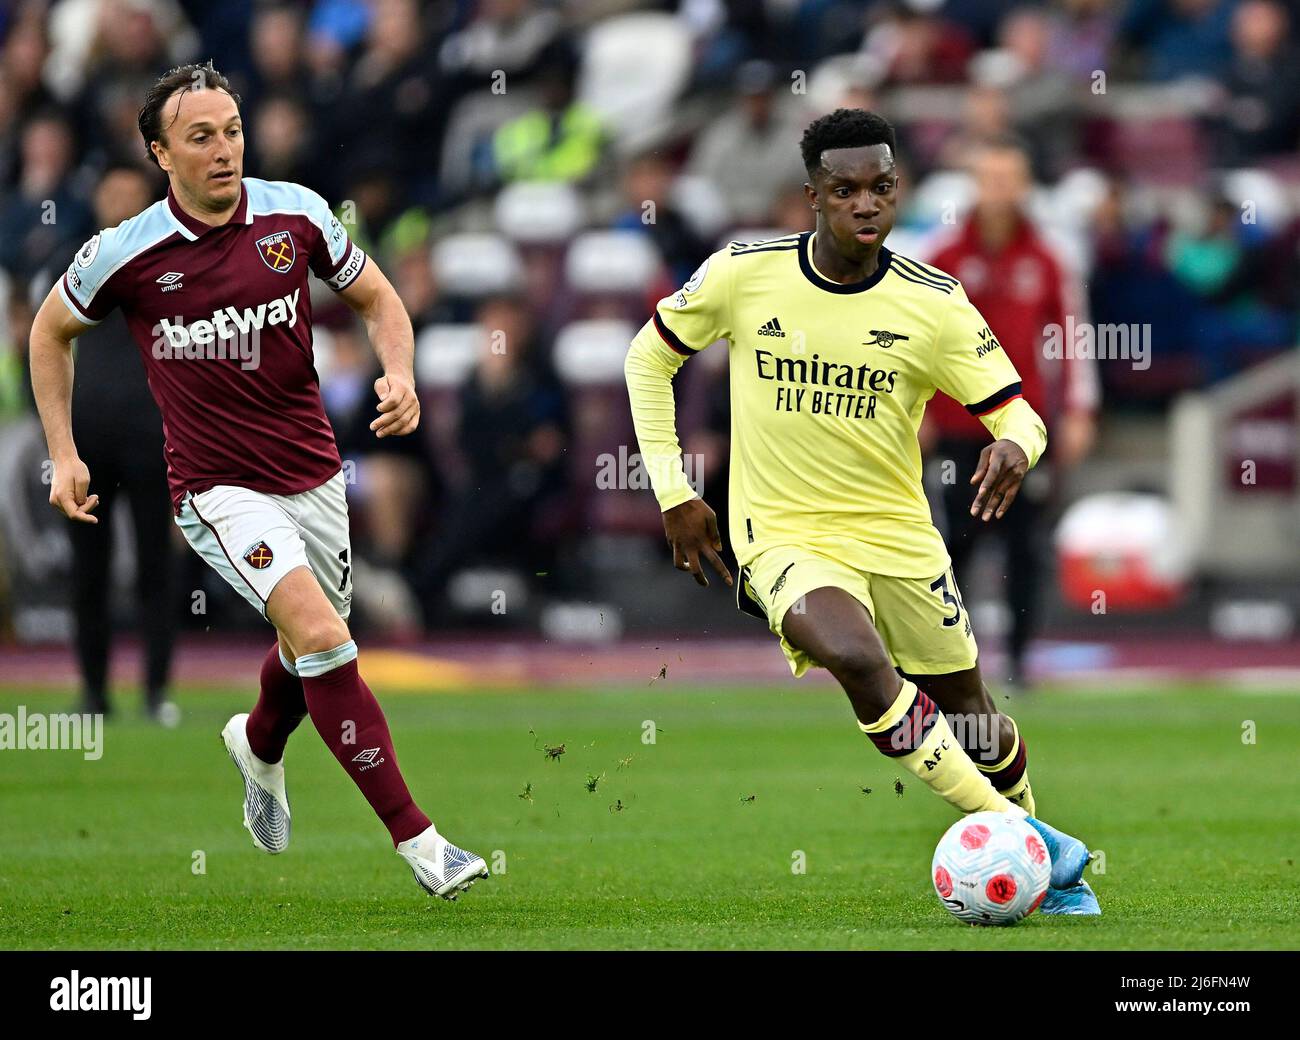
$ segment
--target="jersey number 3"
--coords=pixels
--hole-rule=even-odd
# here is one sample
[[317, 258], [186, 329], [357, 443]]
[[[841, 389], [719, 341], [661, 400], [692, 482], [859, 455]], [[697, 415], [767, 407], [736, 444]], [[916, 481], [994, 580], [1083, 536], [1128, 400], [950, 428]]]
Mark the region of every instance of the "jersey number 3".
[[958, 589], [954, 578], [951, 590], [949, 586], [949, 579], [951, 572], [941, 575], [930, 585], [931, 590], [941, 592], [942, 598], [946, 607], [952, 607], [953, 613], [949, 616], [945, 616], [942, 623], [944, 627], [951, 627], [960, 623], [962, 619], [963, 607]]

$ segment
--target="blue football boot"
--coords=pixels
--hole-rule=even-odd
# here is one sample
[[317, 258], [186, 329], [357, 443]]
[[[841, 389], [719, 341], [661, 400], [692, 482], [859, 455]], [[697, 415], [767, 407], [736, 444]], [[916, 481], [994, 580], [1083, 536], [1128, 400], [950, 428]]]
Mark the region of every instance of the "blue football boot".
[[1038, 913], [1048, 915], [1099, 916], [1101, 912], [1097, 898], [1087, 881], [1080, 881], [1075, 885], [1062, 889], [1049, 887], [1038, 909]]
[[1082, 879], [1083, 873], [1091, 854], [1083, 842], [1056, 829], [1033, 817], [1026, 816], [1026, 820], [1041, 836], [1047, 848], [1051, 864], [1050, 887], [1054, 889], [1067, 889], [1078, 884]]

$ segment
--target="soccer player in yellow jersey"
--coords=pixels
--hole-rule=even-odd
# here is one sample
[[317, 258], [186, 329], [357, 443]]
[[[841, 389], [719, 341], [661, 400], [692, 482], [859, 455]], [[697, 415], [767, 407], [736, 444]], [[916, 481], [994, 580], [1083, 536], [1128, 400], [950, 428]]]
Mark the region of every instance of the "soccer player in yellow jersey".
[[974, 474], [973, 514], [988, 522], [1003, 516], [1046, 445], [1045, 425], [1021, 395], [1018, 373], [955, 278], [883, 246], [894, 223], [899, 189], [893, 128], [880, 115], [842, 108], [810, 124], [802, 139], [807, 199], [817, 214], [816, 231], [748, 244], [733, 243], [708, 257], [680, 291], [662, 300], [631, 345], [625, 368], [637, 436], [660, 505], [675, 565], [706, 586], [705, 563], [732, 586], [714, 513], [685, 477], [675, 425], [672, 378], [689, 357], [720, 339], [730, 344], [731, 426], [730, 537], [741, 570], [736, 587], [739, 607], [767, 621], [797, 677], [816, 664], [829, 670], [847, 694], [862, 729], [877, 746], [963, 813], [987, 810], [1023, 813], [1043, 836], [1054, 865], [1043, 913], [1098, 914], [1097, 899], [1081, 876], [1089, 855], [1083, 843], [1037, 820], [1026, 771], [1025, 745], [1012, 718], [998, 712], [981, 680], [974, 637], [946, 551], [923, 494], [917, 433], [927, 401], [938, 389], [980, 417], [993, 436]]

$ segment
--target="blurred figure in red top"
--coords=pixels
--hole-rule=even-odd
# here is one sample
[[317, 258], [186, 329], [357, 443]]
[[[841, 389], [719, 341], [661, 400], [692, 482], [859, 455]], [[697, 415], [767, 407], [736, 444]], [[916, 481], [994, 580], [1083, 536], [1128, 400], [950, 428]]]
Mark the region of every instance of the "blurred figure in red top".
[[1008, 681], [1024, 685], [1024, 653], [1034, 628], [1048, 532], [1050, 497], [1063, 476], [1089, 452], [1094, 438], [1099, 390], [1093, 361], [1046, 359], [1042, 346], [1047, 327], [1066, 328], [1066, 315], [1072, 315], [1076, 326], [1086, 320], [1080, 293], [1024, 212], [1032, 185], [1029, 160], [1024, 147], [1013, 137], [984, 143], [970, 158], [977, 199], [963, 226], [930, 259], [931, 263], [957, 277], [1021, 375], [1024, 396], [1043, 417], [1050, 433], [1044, 461], [1025, 482], [1015, 518], [1009, 511], [1001, 526], [981, 524], [970, 516], [969, 489], [955, 475], [974, 471], [987, 436], [980, 422], [940, 392], [928, 405], [921, 440], [935, 458], [956, 463], [941, 468], [943, 510], [954, 571], [961, 575], [979, 537], [1000, 538], [1006, 545], [1007, 594], [1012, 617], [1008, 643]]

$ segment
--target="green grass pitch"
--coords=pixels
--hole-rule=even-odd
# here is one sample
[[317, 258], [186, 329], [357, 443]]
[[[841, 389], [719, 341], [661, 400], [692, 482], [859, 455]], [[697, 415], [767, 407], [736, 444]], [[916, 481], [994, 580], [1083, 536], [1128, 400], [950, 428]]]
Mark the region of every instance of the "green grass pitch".
[[[893, 790], [898, 770], [860, 737], [844, 699], [831, 688], [799, 685], [761, 690], [674, 687], [670, 681], [616, 690], [382, 696], [408, 782], [444, 833], [484, 856], [499, 871], [454, 905], [421, 893], [368, 808], [306, 722], [289, 744], [287, 767], [294, 828], [290, 851], [275, 858], [257, 852], [240, 824], [241, 786], [217, 736], [228, 715], [251, 705], [251, 693], [182, 692], [183, 726], [170, 733], [127, 717], [106, 726], [104, 757], [89, 763], [77, 752], [0, 752], [0, 946], [7, 948], [636, 948], [1107, 949], [1296, 948], [1296, 886], [1300, 805], [1294, 772], [1300, 720], [1293, 694], [1191, 688], [1136, 692], [1047, 690], [1009, 706], [1026, 734], [1040, 814], [1104, 852], [1105, 873], [1091, 875], [1105, 912], [1100, 919], [1031, 918], [1013, 929], [976, 929], [957, 924], [941, 909], [927, 877], [934, 844], [955, 815], [917, 781]], [[62, 711], [70, 695], [8, 689], [0, 693], [0, 711]], [[566, 746], [561, 758], [548, 760], [543, 744]], [[1256, 743], [1242, 743], [1246, 721], [1254, 722]], [[647, 719], [657, 728], [653, 745], [642, 741]]]

